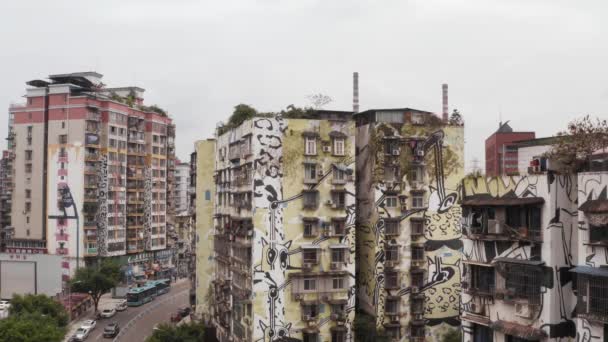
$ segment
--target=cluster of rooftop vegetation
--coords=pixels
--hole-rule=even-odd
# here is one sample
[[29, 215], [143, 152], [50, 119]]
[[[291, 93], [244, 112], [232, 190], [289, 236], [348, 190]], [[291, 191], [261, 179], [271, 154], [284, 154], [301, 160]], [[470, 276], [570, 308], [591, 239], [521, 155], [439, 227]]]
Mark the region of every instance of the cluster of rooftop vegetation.
[[110, 98], [111, 100], [125, 104], [132, 108], [136, 107], [140, 110], [146, 112], [153, 112], [158, 114], [164, 117], [168, 117], [168, 113], [163, 109], [156, 105], [145, 106], [143, 105], [135, 105], [136, 101], [136, 94], [132, 89], [126, 97], [124, 97], [119, 95], [113, 91], [110, 92]]

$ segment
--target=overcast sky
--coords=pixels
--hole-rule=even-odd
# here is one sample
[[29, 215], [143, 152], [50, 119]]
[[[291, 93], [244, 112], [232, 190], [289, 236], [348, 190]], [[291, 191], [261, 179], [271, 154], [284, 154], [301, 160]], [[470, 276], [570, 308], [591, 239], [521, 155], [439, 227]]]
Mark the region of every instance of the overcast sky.
[[[145, 102], [166, 108], [177, 124], [177, 150], [179, 158], [187, 160], [195, 140], [210, 137], [217, 122], [227, 119], [236, 103], [247, 103], [263, 111], [276, 111], [290, 104], [307, 105], [307, 94], [322, 92], [334, 98], [328, 109], [350, 110], [352, 106], [352, 71], [360, 72], [361, 108], [410, 107], [439, 113], [441, 109], [441, 83], [449, 83], [450, 109], [459, 108], [466, 121], [466, 162], [478, 157], [483, 166], [484, 140], [498, 127], [499, 113], [517, 130], [536, 130], [538, 136], [551, 135], [564, 128], [569, 120], [587, 113], [606, 118], [608, 105], [608, 1], [516, 0], [223, 0], [211, 1], [175, 0], [33, 1], [0, 1], [0, 105], [7, 109], [11, 102], [21, 102], [27, 80], [44, 77], [49, 74], [93, 70], [104, 74], [104, 82], [110, 86], [138, 85], [146, 89]], [[6, 125], [0, 125], [0, 136], [6, 136]], [[5, 109], [0, 120], [7, 122]]]

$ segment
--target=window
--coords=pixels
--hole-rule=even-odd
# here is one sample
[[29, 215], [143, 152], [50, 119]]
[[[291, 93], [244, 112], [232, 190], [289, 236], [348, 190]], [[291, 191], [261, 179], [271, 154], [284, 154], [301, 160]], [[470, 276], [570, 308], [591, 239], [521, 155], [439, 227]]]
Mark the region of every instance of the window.
[[312, 291], [316, 290], [316, 279], [314, 278], [304, 278], [303, 282], [304, 286], [303, 287], [305, 291]]
[[27, 212], [31, 211], [31, 202], [25, 202], [25, 211]]
[[32, 173], [32, 164], [25, 164], [25, 172], [28, 173]]
[[420, 288], [424, 286], [424, 274], [421, 272], [412, 272], [411, 275], [411, 286]]
[[337, 277], [332, 279], [332, 289], [336, 290], [337, 289], [344, 289], [345, 287], [345, 281], [344, 277]]
[[29, 199], [30, 197], [31, 199], [31, 191], [30, 189], [26, 189], [25, 192], [25, 197]]
[[393, 339], [400, 339], [401, 337], [400, 328], [398, 327], [386, 327], [385, 330], [387, 336]]
[[346, 261], [345, 260], [345, 255], [346, 249], [344, 248], [335, 248], [331, 249], [331, 262], [337, 263]]
[[25, 160], [27, 161], [31, 161], [32, 159], [32, 150], [25, 150]]
[[399, 180], [400, 178], [400, 170], [399, 166], [389, 165], [391, 166], [385, 166], [384, 171], [384, 180], [387, 182], [395, 182]]
[[608, 317], [608, 282], [605, 277], [593, 276], [582, 274], [577, 274], [577, 294], [578, 298], [577, 307], [577, 313], [584, 317], [587, 315], [594, 316], [601, 320], [606, 321]]
[[316, 235], [316, 229], [317, 221], [314, 219], [304, 219], [303, 226], [304, 224], [303, 236], [306, 237], [315, 237]]
[[399, 253], [398, 246], [396, 245], [387, 245], [385, 249], [386, 259], [387, 261], [391, 261], [395, 262], [398, 261], [399, 257]]
[[590, 225], [589, 227], [590, 233], [589, 231], [590, 236], [589, 241], [591, 243], [597, 243], [608, 244], [608, 225]]
[[317, 249], [309, 248], [305, 249], [304, 248], [302, 254], [303, 256], [303, 263], [309, 263], [316, 264], [317, 262]]
[[495, 276], [493, 267], [488, 267], [477, 265], [467, 265], [469, 268], [468, 276], [469, 274], [469, 283], [468, 285], [470, 290], [486, 294], [491, 294], [494, 292], [495, 284]]
[[423, 182], [424, 180], [423, 176], [424, 176], [422, 167], [420, 166], [415, 166], [410, 169], [410, 181], [413, 182]]
[[424, 260], [424, 247], [416, 246], [412, 246], [411, 250], [412, 258], [413, 261], [420, 261]]
[[385, 234], [388, 235], [399, 235], [399, 220], [391, 219], [385, 219]]
[[333, 235], [336, 236], [344, 236], [345, 234], [345, 219], [334, 218], [332, 219]]
[[400, 300], [395, 298], [387, 298], [386, 301], [385, 306], [385, 310], [386, 314], [398, 314], [399, 310]]
[[305, 154], [308, 155], [315, 155], [317, 154], [316, 147], [316, 138], [311, 136], [307, 136], [306, 138], [305, 136]]
[[505, 271], [505, 285], [506, 295], [511, 297], [527, 299], [532, 304], [540, 304], [540, 292], [541, 288], [542, 272], [540, 268], [536, 266], [511, 263], [505, 263], [504, 267]]
[[68, 140], [68, 136], [65, 134], [61, 135], [58, 136], [59, 142], [59, 144], [67, 144]]
[[318, 342], [319, 335], [317, 334], [319, 333], [303, 333], [303, 342]]
[[[27, 137], [30, 138], [32, 137], [33, 130], [33, 126], [27, 126]], [[31, 118], [31, 113], [29, 114], [30, 116], [30, 120]]]
[[318, 205], [317, 200], [318, 202], [318, 192], [316, 191], [304, 191], [303, 194], [303, 205], [305, 209], [315, 209]]
[[424, 309], [424, 298], [416, 297], [418, 298], [412, 298], [411, 301], [411, 309], [412, 313], [417, 314], [422, 314]]
[[414, 235], [423, 235], [424, 233], [424, 222], [422, 219], [418, 220], [411, 219], [410, 221], [411, 229], [411, 234]]
[[425, 120], [424, 119], [424, 114], [420, 113], [412, 113], [412, 117], [411, 118], [412, 124], [417, 125], [423, 125]]
[[486, 326], [478, 324], [473, 324], [473, 342], [493, 342], [493, 330], [490, 328]]
[[345, 169], [334, 166], [333, 175], [333, 182], [336, 183], [344, 183], [346, 179], [346, 174]]
[[304, 172], [305, 170], [304, 181], [307, 183], [312, 182], [316, 182], [317, 176], [317, 164], [308, 163], [304, 165]]
[[344, 191], [332, 191], [331, 196], [332, 194], [332, 198], [333, 206], [336, 208], [344, 208], [345, 206], [345, 202], [346, 192]]
[[398, 272], [386, 272], [385, 275], [385, 287], [389, 289], [395, 289], [399, 287], [399, 279]]
[[345, 139], [343, 138], [334, 138], [333, 141], [333, 154], [337, 156], [343, 156], [345, 153]]
[[412, 197], [412, 207], [416, 209], [416, 208], [419, 209], [424, 207], [424, 195], [421, 193], [414, 193]]
[[390, 208], [397, 207], [398, 205], [398, 200], [396, 196], [387, 196], [385, 199], [385, 201], [386, 207]]

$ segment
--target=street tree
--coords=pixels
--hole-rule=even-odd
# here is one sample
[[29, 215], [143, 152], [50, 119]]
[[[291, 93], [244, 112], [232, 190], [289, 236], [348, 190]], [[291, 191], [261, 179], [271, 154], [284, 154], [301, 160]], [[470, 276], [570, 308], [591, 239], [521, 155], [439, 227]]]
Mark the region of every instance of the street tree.
[[459, 109], [454, 109], [449, 119], [449, 124], [452, 125], [462, 126], [464, 123], [462, 116], [458, 110]]
[[586, 167], [590, 166], [592, 155], [597, 151], [608, 148], [608, 121], [597, 118], [593, 119], [588, 115], [581, 119], [575, 119], [569, 123], [566, 130], [558, 133], [557, 138], [551, 149], [546, 156], [555, 161], [560, 167], [562, 172], [576, 172]]
[[108, 292], [117, 285], [121, 277], [120, 267], [115, 262], [106, 259], [97, 264], [86, 267], [80, 268], [77, 270], [70, 284], [73, 292], [87, 293], [91, 295], [94, 303], [95, 312], [97, 313], [99, 301], [102, 295]]
[[460, 342], [462, 338], [461, 332], [460, 329], [450, 329], [443, 335], [442, 342]]
[[330, 96], [320, 93], [316, 94], [308, 95], [307, 97], [311, 104], [314, 109], [321, 109], [326, 105], [332, 102], [333, 102], [333, 100]]
[[18, 315], [11, 315], [7, 318], [0, 321], [0, 341], [23, 342], [58, 342], [63, 340], [66, 333], [66, 326], [60, 327], [54, 318], [38, 313], [23, 313]]
[[31, 294], [25, 295], [14, 295], [11, 301], [11, 305], [9, 312], [11, 317], [20, 317], [30, 315], [41, 315], [55, 321], [57, 326], [64, 327], [68, 324], [69, 319], [66, 311], [62, 304], [52, 298], [42, 294], [37, 295]]
[[202, 323], [193, 322], [177, 326], [166, 324], [162, 324], [157, 327], [152, 334], [145, 342], [193, 342], [204, 341], [205, 335], [205, 325]]

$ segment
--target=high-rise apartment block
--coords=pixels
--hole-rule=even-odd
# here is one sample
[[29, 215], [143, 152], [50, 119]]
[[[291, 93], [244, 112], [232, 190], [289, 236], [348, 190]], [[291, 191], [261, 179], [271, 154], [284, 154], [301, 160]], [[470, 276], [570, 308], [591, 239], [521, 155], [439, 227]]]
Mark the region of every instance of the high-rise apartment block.
[[102, 75], [94, 72], [49, 75], [48, 80], [36, 80], [28, 82], [25, 104], [11, 106], [10, 113], [14, 120], [10, 137], [14, 155], [13, 163], [14, 187], [12, 194], [12, 237], [7, 242], [7, 249], [63, 255], [72, 265], [86, 257], [113, 256], [160, 250], [166, 248], [166, 227], [168, 207], [172, 204], [170, 176], [174, 155], [175, 126], [165, 112], [155, 106], [144, 106], [142, 89], [137, 87], [107, 88], [101, 82]]
[[172, 195], [174, 203], [174, 209], [176, 214], [181, 214], [189, 212], [190, 202], [190, 164], [185, 162], [177, 162], [175, 167], [174, 174], [174, 190]]
[[439, 341], [447, 328], [458, 325], [460, 290], [460, 255], [461, 243], [459, 183], [463, 176], [464, 129], [459, 125], [450, 125], [431, 113], [413, 109], [394, 109], [370, 110], [356, 114], [357, 176], [357, 288], [359, 309], [374, 318], [377, 330], [397, 341]]
[[[278, 340], [289, 337], [305, 341], [350, 341], [355, 302], [355, 130], [352, 112], [318, 111], [302, 117], [256, 117], [224, 132], [218, 132], [215, 148], [214, 175], [215, 191], [205, 188], [205, 180], [210, 178], [207, 154], [212, 142], [201, 142], [197, 155], [197, 223], [198, 227], [199, 241], [208, 241], [206, 236], [212, 236], [214, 275], [210, 291], [215, 302], [212, 308], [204, 305], [202, 315], [211, 315], [221, 341]], [[210, 207], [198, 208], [215, 192], [213, 228], [208, 217]], [[205, 269], [201, 257], [197, 255], [197, 270]]]
[[519, 141], [535, 139], [535, 132], [514, 132], [507, 122], [503, 123], [501, 122], [497, 131], [485, 140], [485, 161], [486, 165], [485, 170], [486, 176], [513, 175], [518, 173], [518, 147], [515, 143]]

